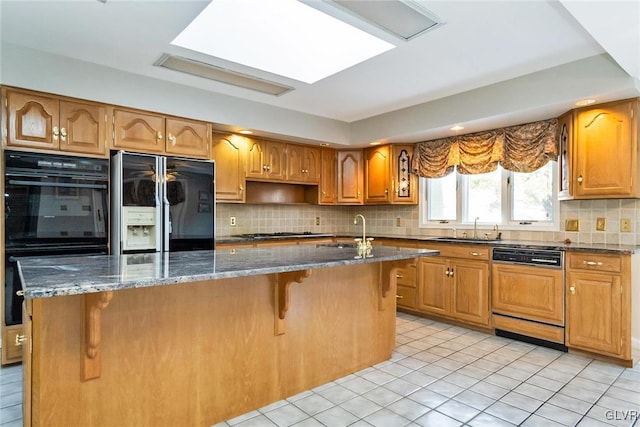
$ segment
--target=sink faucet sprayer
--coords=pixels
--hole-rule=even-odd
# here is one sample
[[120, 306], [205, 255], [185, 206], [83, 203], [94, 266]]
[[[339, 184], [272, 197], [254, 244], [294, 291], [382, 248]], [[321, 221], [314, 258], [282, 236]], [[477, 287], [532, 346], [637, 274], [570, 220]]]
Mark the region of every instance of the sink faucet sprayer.
[[354, 239], [357, 243], [358, 258], [370, 257], [374, 255], [371, 254], [372, 246], [371, 242], [374, 238], [366, 238], [366, 221], [365, 217], [361, 214], [357, 214], [354, 218], [354, 224], [357, 224], [359, 216], [362, 220], [362, 239], [358, 238]]

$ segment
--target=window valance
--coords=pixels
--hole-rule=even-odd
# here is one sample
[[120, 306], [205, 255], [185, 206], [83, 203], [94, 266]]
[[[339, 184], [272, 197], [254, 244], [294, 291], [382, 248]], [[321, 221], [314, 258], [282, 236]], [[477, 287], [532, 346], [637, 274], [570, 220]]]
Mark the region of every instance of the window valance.
[[412, 170], [420, 176], [431, 178], [447, 176], [456, 166], [460, 174], [476, 174], [494, 171], [499, 164], [505, 169], [516, 172], [531, 172], [545, 165], [548, 161], [557, 159], [557, 144], [556, 140], [557, 122], [556, 118], [542, 121], [493, 130], [417, 143], [414, 150], [414, 156], [412, 162]]

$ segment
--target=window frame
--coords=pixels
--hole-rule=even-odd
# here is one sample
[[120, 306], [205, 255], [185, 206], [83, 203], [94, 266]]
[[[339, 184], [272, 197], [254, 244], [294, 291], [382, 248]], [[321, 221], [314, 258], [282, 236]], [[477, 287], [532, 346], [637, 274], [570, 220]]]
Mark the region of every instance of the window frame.
[[[558, 171], [557, 162], [550, 160], [552, 175], [552, 192], [551, 199], [553, 203], [552, 210], [553, 217], [551, 221], [536, 221], [526, 222], [512, 219], [513, 211], [513, 172], [502, 169], [501, 176], [501, 215], [502, 219], [500, 223], [477, 222], [477, 226], [484, 228], [491, 228], [497, 224], [500, 230], [525, 231], [560, 231], [560, 201], [558, 197]], [[456, 175], [456, 220], [428, 220], [428, 186], [427, 178], [420, 178], [419, 191], [419, 227], [430, 229], [454, 228], [464, 230], [473, 228], [474, 224], [473, 220], [463, 221], [469, 215], [464, 211], [467, 207], [466, 183], [465, 185], [466, 176], [461, 175], [454, 171]]]

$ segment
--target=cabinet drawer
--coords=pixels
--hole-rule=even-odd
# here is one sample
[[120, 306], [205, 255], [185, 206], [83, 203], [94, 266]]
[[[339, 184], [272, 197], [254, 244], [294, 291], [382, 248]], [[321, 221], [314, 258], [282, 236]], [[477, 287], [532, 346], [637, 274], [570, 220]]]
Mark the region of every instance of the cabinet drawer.
[[396, 277], [398, 286], [402, 285], [414, 288], [416, 287], [416, 269], [415, 265], [405, 268], [401, 268], [397, 270]]
[[22, 356], [22, 345], [16, 345], [16, 337], [23, 334], [23, 330], [22, 326], [18, 325], [19, 326], [11, 326], [6, 328], [6, 332], [2, 342], [3, 346], [3, 350], [5, 351], [3, 363], [11, 363], [16, 362], [21, 360]]
[[489, 260], [491, 248], [487, 245], [471, 245], [449, 244], [433, 244], [427, 243], [422, 246], [427, 249], [434, 249], [440, 251], [440, 256], [444, 257], [453, 258], [475, 259], [482, 260]]
[[396, 296], [397, 300], [397, 306], [412, 308], [416, 308], [416, 289], [410, 287], [399, 285], [397, 288]]
[[576, 270], [602, 271], [607, 272], [622, 272], [622, 260], [621, 256], [613, 255], [589, 254], [573, 253], [569, 253], [568, 256], [569, 261], [568, 262], [569, 269]]

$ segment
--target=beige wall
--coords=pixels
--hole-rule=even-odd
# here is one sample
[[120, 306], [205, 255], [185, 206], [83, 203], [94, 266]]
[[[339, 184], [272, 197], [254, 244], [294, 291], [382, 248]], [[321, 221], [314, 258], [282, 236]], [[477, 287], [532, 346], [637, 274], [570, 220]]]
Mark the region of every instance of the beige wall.
[[[245, 233], [274, 232], [282, 231], [301, 232], [305, 231], [333, 233], [343, 235], [354, 235], [361, 232], [360, 225], [353, 225], [354, 214], [361, 213], [367, 218], [367, 235], [409, 237], [442, 236], [452, 236], [451, 228], [435, 229], [418, 228], [419, 206], [322, 206], [300, 205], [261, 205], [217, 204], [217, 214], [216, 235], [219, 237]], [[561, 223], [563, 228], [566, 219], [580, 219], [580, 232], [555, 232], [503, 231], [503, 239], [546, 241], [559, 241], [568, 238], [577, 243], [601, 243], [635, 245], [640, 245], [640, 200], [628, 200], [615, 199], [607, 200], [563, 201], [560, 206]], [[620, 218], [631, 218], [632, 231], [628, 233], [619, 233]], [[606, 217], [607, 231], [595, 231], [596, 217]], [[237, 220], [237, 227], [229, 227], [229, 216], [235, 216]], [[320, 226], [315, 226], [317, 216], [320, 220]], [[396, 219], [400, 217], [400, 227], [396, 226]]]

